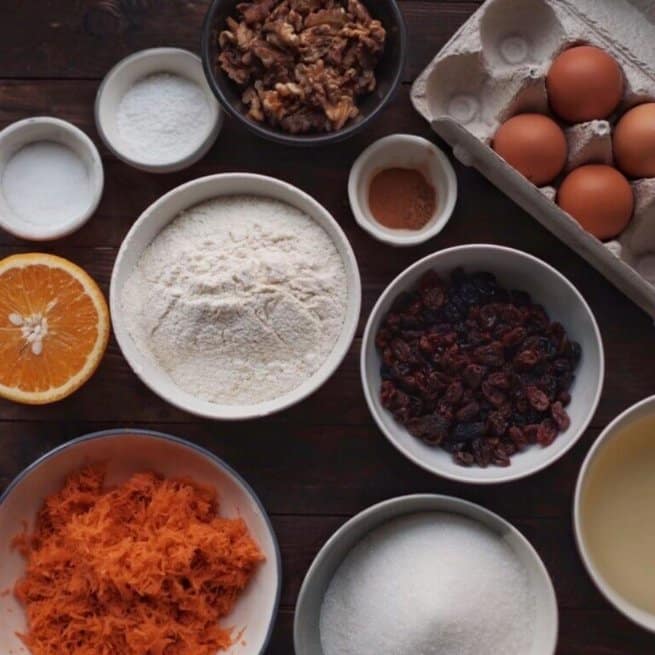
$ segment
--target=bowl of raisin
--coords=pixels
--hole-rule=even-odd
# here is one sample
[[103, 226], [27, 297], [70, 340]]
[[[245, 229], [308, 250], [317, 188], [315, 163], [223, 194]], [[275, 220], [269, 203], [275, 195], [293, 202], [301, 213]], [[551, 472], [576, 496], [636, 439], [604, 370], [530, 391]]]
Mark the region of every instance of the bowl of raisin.
[[604, 355], [600, 331], [591, 309], [573, 284], [548, 264], [526, 253], [503, 247], [485, 244], [460, 246], [431, 254], [405, 270], [384, 291], [372, 311], [366, 327], [361, 357], [361, 376], [367, 403], [376, 423], [392, 444], [414, 463], [435, 474], [458, 481], [485, 484], [521, 479], [552, 464], [569, 450], [586, 430], [597, 408], [604, 380]]

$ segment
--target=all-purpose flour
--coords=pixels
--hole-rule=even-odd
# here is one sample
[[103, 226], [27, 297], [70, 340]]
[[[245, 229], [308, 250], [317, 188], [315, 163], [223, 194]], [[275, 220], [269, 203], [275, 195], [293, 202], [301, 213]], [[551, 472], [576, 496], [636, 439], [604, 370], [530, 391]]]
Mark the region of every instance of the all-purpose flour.
[[275, 200], [250, 196], [234, 196], [215, 199], [186, 210], [158, 235], [144, 253], [122, 291], [122, 304], [128, 328], [138, 348], [164, 368], [179, 387], [202, 399], [222, 404], [250, 404], [274, 399], [295, 388], [317, 371], [330, 353], [343, 327], [348, 289], [343, 261], [330, 237], [318, 224], [296, 208]]

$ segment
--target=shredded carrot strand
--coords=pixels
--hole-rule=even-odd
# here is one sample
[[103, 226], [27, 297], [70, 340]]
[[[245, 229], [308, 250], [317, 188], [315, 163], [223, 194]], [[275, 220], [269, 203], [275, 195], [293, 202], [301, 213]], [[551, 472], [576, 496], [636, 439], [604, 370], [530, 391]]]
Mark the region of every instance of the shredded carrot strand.
[[21, 534], [13, 542], [27, 560], [25, 576], [15, 586], [15, 593], [27, 612], [28, 633], [20, 636], [34, 655], [211, 655], [232, 645], [232, 628], [219, 626], [219, 621], [228, 616], [242, 591], [246, 588], [263, 556], [242, 519], [226, 519], [218, 516], [218, 502], [214, 491], [185, 480], [164, 479], [152, 473], [139, 473], [114, 489], [104, 490], [104, 470], [92, 466], [71, 475], [60, 491], [47, 498], [38, 516], [33, 535]]

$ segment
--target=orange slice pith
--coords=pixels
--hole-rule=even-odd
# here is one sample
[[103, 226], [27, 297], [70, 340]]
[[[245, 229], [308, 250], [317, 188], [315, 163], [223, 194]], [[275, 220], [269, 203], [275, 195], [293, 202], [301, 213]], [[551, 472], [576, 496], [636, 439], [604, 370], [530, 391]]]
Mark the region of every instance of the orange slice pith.
[[60, 257], [38, 253], [13, 255], [0, 261], [0, 397], [28, 404], [45, 404], [60, 400], [74, 392], [91, 377], [101, 360], [107, 345], [109, 334], [109, 312], [102, 292], [92, 278], [78, 266]]

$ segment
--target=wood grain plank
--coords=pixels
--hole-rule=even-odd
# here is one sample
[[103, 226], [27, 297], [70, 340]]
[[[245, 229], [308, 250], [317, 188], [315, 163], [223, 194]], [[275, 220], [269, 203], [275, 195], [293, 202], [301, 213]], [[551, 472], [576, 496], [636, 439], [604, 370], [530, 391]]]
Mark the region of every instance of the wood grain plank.
[[[180, 47], [199, 53], [202, 23], [209, 4], [208, 0], [93, 0], [71, 2], [67, 0], [50, 0], [34, 5], [30, 2], [0, 3], [0, 41], [3, 45], [3, 55], [0, 61], [0, 78], [38, 78], [99, 79], [119, 60], [137, 50], [162, 46]], [[406, 19], [412, 47], [409, 51], [404, 79], [412, 80], [478, 6], [480, 2], [460, 1], [440, 2], [421, 0], [403, 0], [400, 4]]]
[[[423, 471], [407, 460], [395, 450], [374, 425], [352, 426], [274, 423], [270, 421], [221, 424], [208, 422], [188, 424], [144, 423], [138, 419], [116, 422], [81, 422], [72, 415], [68, 420], [48, 422], [0, 422], [2, 449], [0, 453], [0, 486], [6, 486], [13, 477], [40, 455], [77, 436], [105, 429], [144, 427], [184, 438], [202, 446], [224, 459], [244, 476], [261, 496], [266, 507], [272, 514], [351, 515], [381, 500], [410, 493], [439, 493], [458, 496], [480, 503], [508, 518], [554, 518], [569, 523], [574, 486], [582, 460], [598, 434], [598, 430], [590, 429], [571, 452], [547, 469], [527, 479], [509, 484], [486, 486], [466, 485], [446, 480]], [[103, 402], [111, 403], [110, 396], [103, 396]]]

